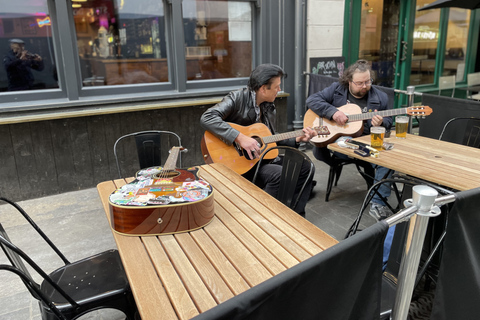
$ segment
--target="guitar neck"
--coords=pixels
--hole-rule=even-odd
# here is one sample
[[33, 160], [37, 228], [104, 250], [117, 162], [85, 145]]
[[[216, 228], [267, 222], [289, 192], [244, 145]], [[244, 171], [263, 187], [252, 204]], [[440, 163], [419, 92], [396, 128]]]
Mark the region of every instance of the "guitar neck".
[[267, 144], [284, 140], [301, 136], [305, 135], [304, 134], [303, 130], [295, 130], [297, 131], [293, 131], [279, 134], [263, 137], [262, 140], [263, 140], [265, 144]]
[[379, 115], [383, 117], [388, 116], [393, 116], [401, 114], [406, 114], [407, 112], [407, 108], [400, 108], [396, 109], [392, 109], [380, 111], [370, 112], [365, 113], [348, 115], [348, 121], [350, 122], [357, 121], [361, 121], [373, 118], [375, 115]]
[[163, 171], [170, 171], [175, 170], [176, 166], [177, 159], [181, 148], [179, 147], [173, 147], [170, 151], [170, 153], [166, 161], [162, 170]]

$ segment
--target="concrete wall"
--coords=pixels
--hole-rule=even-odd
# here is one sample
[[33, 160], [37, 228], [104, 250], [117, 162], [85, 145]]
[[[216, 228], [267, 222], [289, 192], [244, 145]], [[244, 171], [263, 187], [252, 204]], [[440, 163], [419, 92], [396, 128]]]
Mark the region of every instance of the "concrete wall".
[[[199, 124], [200, 114], [218, 101], [206, 103], [198, 102], [194, 105], [181, 106], [179, 102], [167, 108], [152, 108], [138, 111], [130, 109], [113, 113], [106, 112], [87, 116], [65, 116], [60, 118], [4, 124], [5, 119], [0, 119], [0, 195], [14, 201], [19, 201], [72, 191], [95, 187], [99, 182], [119, 178], [113, 148], [116, 139], [128, 133], [147, 130], [159, 130], [174, 131], [181, 137], [183, 146], [189, 150], [182, 157], [182, 167], [186, 167], [204, 164], [200, 144], [204, 131]], [[122, 166], [122, 173], [129, 172], [133, 175], [139, 168], [136, 148], [133, 143], [130, 148], [120, 148], [121, 161], [126, 167]], [[282, 133], [287, 131], [287, 96], [276, 98], [277, 116], [277, 132]], [[168, 156], [168, 150], [174, 145], [169, 145], [164, 139], [161, 146], [167, 146], [161, 153]]]
[[308, 0], [307, 7], [307, 70], [310, 70], [309, 61], [311, 57], [319, 57], [342, 56], [342, 51], [344, 11], [345, 0]]

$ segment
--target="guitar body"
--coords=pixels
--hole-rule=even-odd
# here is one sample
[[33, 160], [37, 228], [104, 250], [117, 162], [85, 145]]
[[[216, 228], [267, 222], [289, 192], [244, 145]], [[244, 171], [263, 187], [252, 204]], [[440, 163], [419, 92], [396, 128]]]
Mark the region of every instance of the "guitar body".
[[190, 231], [206, 226], [214, 217], [214, 200], [212, 187], [205, 181], [197, 177], [198, 168], [180, 169], [170, 170], [165, 172], [162, 167], [151, 167], [137, 172], [136, 179], [130, 183], [118, 189], [110, 195], [109, 200], [111, 226], [116, 232], [127, 235], [155, 235], [170, 234]]
[[[335, 141], [342, 136], [351, 136], [353, 137], [360, 136], [363, 130], [363, 121], [348, 122], [342, 126], [338, 125], [335, 121], [330, 120], [320, 117], [316, 113], [309, 109], [304, 116], [304, 127], [325, 127], [325, 134], [320, 134], [310, 140], [316, 147], [325, 147], [329, 144]], [[360, 107], [354, 104], [347, 104], [347, 105], [337, 108], [347, 115], [361, 114], [361, 110]]]
[[[235, 144], [229, 146], [221, 140], [208, 131], [206, 131], [201, 142], [201, 148], [205, 163], [222, 163], [239, 174], [244, 174], [253, 168], [260, 158], [249, 159], [247, 153], [241, 148]], [[261, 156], [267, 148], [267, 144], [265, 144], [263, 138], [266, 137], [271, 136], [271, 133], [267, 126], [261, 123], [255, 123], [249, 126], [243, 126], [232, 123], [229, 123], [232, 127], [245, 135], [255, 139], [261, 144]], [[273, 150], [266, 155], [265, 160], [274, 160], [278, 155], [278, 150]], [[269, 143], [268, 147], [276, 146], [276, 143]]]

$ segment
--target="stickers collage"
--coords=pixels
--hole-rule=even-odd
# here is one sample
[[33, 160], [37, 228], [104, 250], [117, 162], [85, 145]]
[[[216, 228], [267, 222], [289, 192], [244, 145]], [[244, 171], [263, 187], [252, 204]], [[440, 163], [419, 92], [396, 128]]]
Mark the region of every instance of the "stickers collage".
[[167, 174], [162, 171], [162, 167], [153, 167], [142, 170], [138, 172], [135, 180], [121, 187], [111, 194], [109, 199], [112, 204], [126, 206], [132, 206], [163, 205], [198, 201], [207, 197], [212, 191], [210, 184], [203, 180], [196, 177], [197, 168], [190, 168], [186, 170], [178, 170], [173, 172], [173, 174], [183, 171], [188, 173], [183, 181], [176, 181], [170, 176], [170, 172]]

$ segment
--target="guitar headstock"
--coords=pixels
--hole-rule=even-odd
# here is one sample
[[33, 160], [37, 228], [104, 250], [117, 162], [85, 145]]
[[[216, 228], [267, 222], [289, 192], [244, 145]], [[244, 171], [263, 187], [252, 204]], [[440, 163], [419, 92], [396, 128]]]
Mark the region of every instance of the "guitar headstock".
[[430, 115], [432, 113], [432, 109], [428, 106], [413, 106], [407, 108], [407, 114], [411, 116], [422, 116], [422, 117]]

